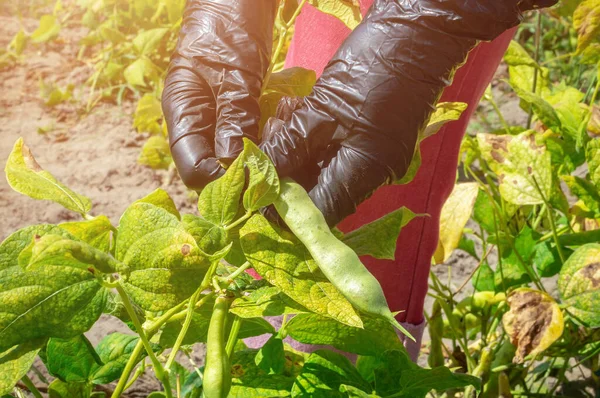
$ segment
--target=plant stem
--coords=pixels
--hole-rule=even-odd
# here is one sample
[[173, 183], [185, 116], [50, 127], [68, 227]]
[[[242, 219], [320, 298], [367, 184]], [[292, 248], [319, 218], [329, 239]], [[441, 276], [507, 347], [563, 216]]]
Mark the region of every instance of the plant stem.
[[157, 331], [162, 325], [166, 323], [185, 306], [186, 302], [185, 300], [176, 306], [170, 309], [162, 315], [155, 321], [146, 329], [147, 334], [150, 335]]
[[[537, 22], [535, 34], [535, 51], [534, 58], [536, 65], [534, 69], [533, 83], [532, 92], [536, 95], [537, 88], [537, 84], [539, 71], [539, 67], [537, 64], [539, 60], [539, 56], [541, 48], [541, 21], [542, 14], [538, 11], [537, 18]], [[528, 118], [527, 123], [527, 129], [530, 129], [533, 116], [533, 106], [530, 106]]]
[[168, 374], [165, 370], [160, 362], [155, 355], [148, 339], [127, 294], [120, 282], [116, 287], [116, 289], [119, 294], [128, 313], [131, 318], [150, 359], [153, 365], [153, 367], [158, 379], [163, 383], [167, 398], [172, 398], [172, 394], [169, 381]]
[[176, 341], [168, 358], [164, 368], [168, 371], [175, 359], [177, 353], [186, 335], [192, 320], [195, 308], [196, 303], [202, 290], [198, 289], [190, 298], [189, 301], [186, 317], [181, 330], [177, 337]]
[[29, 377], [26, 374], [21, 380], [29, 390], [35, 397], [36, 398], [42, 398], [42, 394], [40, 392]]
[[562, 263], [564, 264], [566, 258], [563, 250], [562, 246], [559, 241], [558, 236], [556, 225], [553, 217], [551, 211], [552, 208], [540, 187], [535, 176], [532, 176], [534, 184], [543, 201], [546, 206], [547, 210], [546, 214], [547, 214], [558, 253]]
[[121, 393], [131, 385], [127, 383], [130, 375], [137, 362], [137, 359], [140, 355], [144, 347], [142, 340], [140, 339], [137, 343], [133, 350], [120, 378], [118, 383], [111, 397], [112, 398], [116, 398], [120, 397]]
[[253, 213], [250, 211], [249, 211], [246, 213], [241, 217], [237, 220], [231, 224], [225, 227], [224, 228], [225, 231], [228, 231], [236, 227], [247, 220], [251, 217]]
[[248, 269], [252, 267], [252, 264], [248, 261], [247, 261], [239, 267], [233, 272], [229, 275], [225, 277], [220, 278], [221, 281], [229, 284], [230, 283], [236, 278]]
[[226, 345], [226, 350], [227, 356], [230, 360], [237, 340], [237, 337], [242, 324], [242, 320], [239, 316], [235, 315], [233, 321]]
[[[186, 317], [187, 313], [187, 309], [186, 309], [174, 315], [164, 323], [168, 323], [176, 321]], [[205, 304], [208, 300], [215, 296], [215, 292], [210, 292], [212, 293], [209, 293], [203, 297], [196, 303], [195, 308], [198, 308]]]
[[[138, 368], [134, 374], [127, 383], [125, 387], [125, 391], [126, 390], [132, 386], [135, 382], [145, 371], [146, 366], [145, 361], [145, 359], [143, 359], [141, 364]], [[143, 345], [139, 345], [142, 347], [143, 349]]]

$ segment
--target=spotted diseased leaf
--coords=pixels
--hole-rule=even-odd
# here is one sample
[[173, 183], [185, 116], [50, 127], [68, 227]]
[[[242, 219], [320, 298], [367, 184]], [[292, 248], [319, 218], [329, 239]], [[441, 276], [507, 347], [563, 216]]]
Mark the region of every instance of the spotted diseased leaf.
[[0, 395], [3, 396], [9, 394], [20, 379], [27, 374], [33, 363], [38, 353], [45, 343], [45, 339], [37, 339], [13, 347], [4, 352], [0, 353]]
[[76, 240], [76, 238], [57, 226], [47, 225], [38, 225], [24, 228], [10, 235], [0, 246], [0, 352], [18, 344], [24, 343], [35, 339], [51, 337], [68, 338], [76, 336], [88, 330], [99, 317], [106, 303], [107, 292], [87, 269], [72, 267], [68, 264], [58, 265], [47, 264], [41, 267], [29, 265], [25, 271], [18, 262], [31, 253], [22, 254], [26, 249], [30, 249], [35, 237], [43, 237], [50, 234]]
[[379, 259], [395, 260], [395, 256], [397, 241], [403, 227], [416, 217], [418, 216], [404, 206], [382, 217], [355, 230], [343, 235], [340, 240], [355, 251], [359, 256], [363, 256], [367, 255]]
[[262, 215], [255, 215], [240, 229], [240, 237], [245, 256], [259, 274], [268, 281], [279, 288], [292, 299], [311, 311], [324, 316], [329, 317], [349, 326], [362, 327], [362, 321], [352, 306], [347, 300], [327, 279], [320, 270], [304, 246], [292, 233], [280, 229], [270, 224]]
[[462, 183], [455, 186], [450, 196], [444, 205], [440, 217], [440, 229], [438, 246], [434, 255], [435, 264], [441, 264], [448, 260], [454, 250], [458, 247], [463, 234], [463, 230], [470, 217], [479, 192], [479, 188], [477, 183]]
[[248, 186], [243, 196], [243, 202], [244, 208], [248, 211], [255, 211], [261, 208], [272, 204], [274, 200], [278, 197], [280, 189], [280, 182], [275, 167], [269, 158], [250, 140], [244, 138], [244, 148], [243, 155], [245, 164], [249, 171], [249, 181]]
[[354, 0], [308, 0], [309, 4], [310, 4], [322, 12], [334, 16], [345, 24], [349, 29], [353, 29], [361, 22], [362, 18], [358, 1]]
[[586, 150], [586, 157], [590, 179], [599, 191], [600, 189], [600, 138], [596, 138], [591, 140], [587, 145]]
[[596, 39], [600, 33], [600, 2], [597, 0], [583, 0], [576, 9], [573, 15], [573, 26], [577, 32], [578, 38], [577, 53], [580, 54]]
[[575, 316], [581, 322], [590, 327], [600, 327], [600, 244], [592, 243], [580, 247], [574, 252], [564, 264], [561, 270], [558, 281], [558, 287], [564, 304], [568, 305], [567, 309], [569, 313]]
[[449, 122], [459, 120], [463, 112], [468, 108], [468, 104], [459, 102], [442, 102], [437, 105], [436, 110], [432, 115], [427, 126], [421, 135], [419, 140], [422, 140], [436, 134], [441, 128]]
[[522, 363], [526, 356], [541, 353], [561, 337], [564, 327], [563, 315], [557, 303], [547, 293], [527, 288], [521, 288], [512, 292], [507, 299], [510, 309], [503, 317], [503, 325], [505, 330], [510, 337], [512, 343], [517, 349], [513, 362]]
[[50, 173], [42, 169], [36, 161], [28, 147], [24, 143], [22, 138], [19, 138], [15, 144], [6, 164], [5, 171], [7, 180], [10, 186], [16, 191], [37, 200], [49, 200], [57, 203], [70, 210], [83, 214], [87, 214], [91, 209], [91, 202], [89, 198], [78, 194], [68, 188], [55, 179]]
[[347, 385], [355, 387], [363, 391], [370, 391], [373, 389], [368, 382], [364, 380], [358, 371], [352, 364], [349, 359], [342, 355], [328, 350], [317, 350], [311, 354], [305, 362], [300, 374], [296, 379], [291, 392], [294, 397], [308, 396], [321, 397], [341, 397], [345, 396], [340, 392], [341, 385]]
[[127, 209], [121, 218], [116, 241], [115, 256], [117, 260], [128, 266], [129, 270], [124, 287], [131, 299], [142, 308], [148, 311], [159, 311], [168, 309], [190, 297], [200, 284], [211, 263], [209, 256], [199, 248], [193, 236], [187, 232], [177, 216], [163, 208], [144, 202], [136, 202]]
[[161, 135], [152, 135], [143, 146], [140, 154], [137, 160], [139, 164], [144, 165], [156, 170], [169, 168], [173, 161], [170, 150], [169, 144], [166, 138]]
[[226, 226], [234, 220], [238, 212], [240, 199], [245, 182], [245, 178], [244, 161], [243, 156], [239, 156], [228, 168], [224, 175], [216, 180], [208, 184], [201, 192], [199, 198], [198, 207], [199, 211], [203, 218], [219, 226]]
[[500, 192], [504, 199], [515, 205], [525, 205], [540, 204], [544, 202], [544, 198], [550, 198], [553, 186], [552, 182], [551, 157], [545, 146], [539, 146], [536, 142], [533, 134], [527, 132], [516, 136], [481, 134], [477, 136], [482, 155], [493, 171], [497, 174], [500, 185]]
[[301, 343], [317, 345], [330, 345], [343, 351], [363, 355], [377, 355], [387, 350], [394, 349], [403, 349], [402, 343], [393, 327], [387, 321], [363, 315], [364, 328], [349, 327], [329, 318], [314, 314], [301, 314], [294, 317], [286, 326], [286, 330], [291, 338]]

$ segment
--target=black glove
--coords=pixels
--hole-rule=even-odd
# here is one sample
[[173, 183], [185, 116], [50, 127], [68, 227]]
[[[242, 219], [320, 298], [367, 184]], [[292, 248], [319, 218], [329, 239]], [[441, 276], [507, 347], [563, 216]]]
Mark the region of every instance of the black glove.
[[470, 50], [481, 40], [491, 40], [520, 22], [522, 10], [555, 4], [554, 0], [376, 0], [366, 17], [344, 42], [328, 65], [301, 109], [294, 112], [289, 123], [267, 123], [269, 139], [261, 143], [261, 148], [274, 162], [281, 176], [311, 174], [308, 170], [318, 163], [322, 170], [309, 195], [324, 214], [329, 225], [333, 226], [350, 214], [379, 187], [404, 177], [412, 158], [418, 134], [426, 125], [444, 88], [450, 84], [454, 72], [465, 60]]
[[188, 0], [184, 14], [179, 40], [168, 71], [162, 98], [162, 105], [168, 129], [172, 155], [182, 180], [189, 188], [200, 189], [219, 176], [225, 171], [218, 162], [228, 164], [243, 150], [243, 136], [258, 142], [258, 123], [260, 119], [260, 111], [258, 103], [262, 82], [271, 58], [272, 36], [277, 0]]

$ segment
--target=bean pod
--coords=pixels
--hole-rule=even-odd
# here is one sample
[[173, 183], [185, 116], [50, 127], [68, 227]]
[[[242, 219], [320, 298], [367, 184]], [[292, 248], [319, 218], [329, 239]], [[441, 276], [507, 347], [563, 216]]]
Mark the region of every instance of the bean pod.
[[231, 379], [230, 362], [226, 350], [225, 336], [228, 313], [232, 299], [223, 295], [219, 295], [216, 299], [208, 330], [207, 343], [206, 363], [204, 368], [203, 391], [205, 398], [223, 398], [227, 397], [231, 386]]
[[280, 186], [280, 195], [274, 203], [277, 212], [291, 230], [306, 247], [321, 270], [327, 278], [346, 298], [353, 305], [359, 310], [369, 314], [378, 315], [386, 319], [410, 338], [414, 339], [397, 321], [389, 308], [380, 284], [361, 262], [357, 254], [333, 235], [322, 214], [314, 204], [304, 188], [290, 179], [282, 179]]

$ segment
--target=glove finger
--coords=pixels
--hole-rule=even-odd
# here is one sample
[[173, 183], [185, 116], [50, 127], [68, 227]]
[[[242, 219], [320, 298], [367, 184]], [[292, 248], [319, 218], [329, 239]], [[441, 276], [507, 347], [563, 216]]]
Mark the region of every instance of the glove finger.
[[218, 59], [212, 61], [214, 68], [223, 71], [223, 78], [216, 98], [217, 108], [217, 122], [215, 138], [215, 152], [218, 159], [228, 162], [237, 156], [243, 148], [242, 138], [247, 138], [258, 144], [259, 135], [258, 126], [260, 119], [260, 109], [258, 101], [261, 94], [262, 83], [270, 62], [273, 39], [273, 30], [277, 1], [273, 0], [251, 1], [213, 0], [214, 3], [221, 3], [223, 9], [213, 27], [220, 51]]
[[198, 72], [193, 69], [188, 61], [182, 58], [173, 59], [166, 78], [162, 98], [162, 106], [169, 133], [169, 141], [173, 158], [183, 182], [192, 189], [200, 189], [210, 182], [217, 178], [224, 172], [216, 160], [214, 152], [214, 134], [216, 123], [215, 111], [216, 107], [213, 92], [207, 82]]
[[329, 226], [334, 227], [346, 217], [355, 212], [358, 205], [372, 195], [375, 190], [381, 186], [390, 182], [392, 172], [389, 168], [382, 165], [375, 160], [350, 147], [342, 146], [329, 163], [322, 169], [316, 185], [308, 194], [315, 204], [323, 214]]

